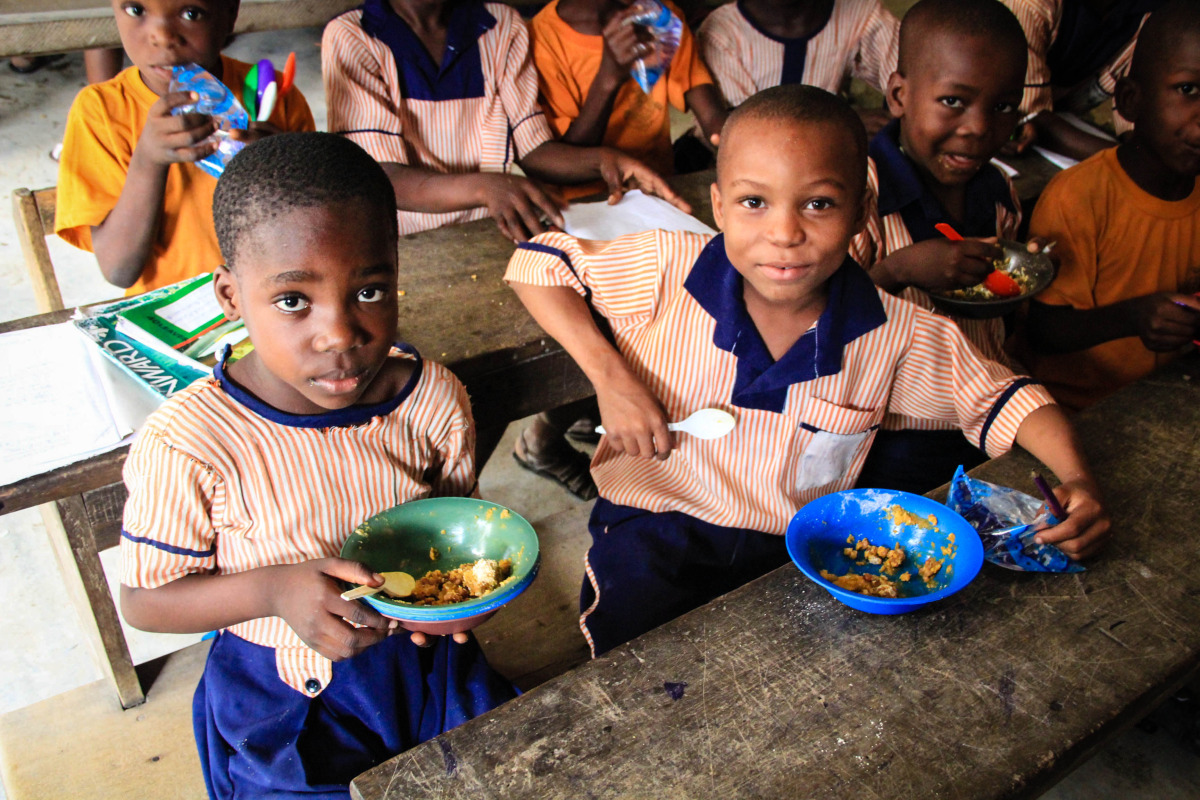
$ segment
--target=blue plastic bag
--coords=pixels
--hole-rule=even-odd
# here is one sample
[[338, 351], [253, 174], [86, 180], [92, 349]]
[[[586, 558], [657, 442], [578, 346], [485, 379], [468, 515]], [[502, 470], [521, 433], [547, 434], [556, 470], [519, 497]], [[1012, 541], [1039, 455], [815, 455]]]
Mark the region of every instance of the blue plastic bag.
[[217, 143], [217, 150], [195, 164], [213, 177], [220, 178], [230, 160], [244, 147], [245, 143], [232, 138], [230, 134], [231, 130], [246, 130], [249, 123], [248, 115], [232, 92], [220, 81], [196, 63], [173, 67], [173, 74], [169, 86], [170, 92], [195, 92], [199, 97], [198, 101], [171, 109], [175, 116], [194, 113], [211, 116], [218, 124], [218, 129], [204, 141]]
[[951, 481], [949, 494], [945, 504], [965, 518], [978, 532], [983, 542], [986, 562], [1017, 571], [1076, 573], [1085, 571], [1084, 567], [1070, 559], [1056, 546], [1049, 544], [1037, 544], [1033, 540], [1037, 532], [1060, 522], [1044, 506], [1043, 501], [1013, 489], [995, 485], [968, 477], [960, 465]]
[[630, 70], [632, 75], [644, 93], [649, 94], [661, 76], [669, 70], [670, 64], [681, 40], [683, 23], [667, 6], [658, 0], [638, 0], [635, 5], [638, 10], [631, 18], [632, 23], [646, 28], [655, 39], [656, 52], [648, 58], [639, 58]]

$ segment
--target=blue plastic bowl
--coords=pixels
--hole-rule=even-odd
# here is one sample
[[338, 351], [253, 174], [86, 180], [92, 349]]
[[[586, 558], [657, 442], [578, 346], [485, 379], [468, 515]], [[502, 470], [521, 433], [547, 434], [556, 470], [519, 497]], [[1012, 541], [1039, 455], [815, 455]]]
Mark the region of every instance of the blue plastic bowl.
[[[786, 530], [786, 547], [793, 561], [802, 572], [844, 604], [860, 611], [878, 614], [900, 614], [951, 595], [968, 585], [978, 573], [983, 563], [983, 546], [976, 531], [962, 516], [929, 498], [901, 491], [874, 489], [857, 489], [826, 495], [807, 504], [796, 513]], [[879, 574], [879, 566], [858, 566], [843, 553], [850, 536], [856, 541], [866, 537], [873, 545], [902, 546], [906, 553], [905, 564], [890, 579], [896, 580], [902, 571], [911, 571], [929, 556], [946, 560], [937, 577], [938, 585], [930, 590], [918, 576], [899, 584], [903, 596], [896, 598], [872, 597], [838, 587], [819, 575], [822, 569], [838, 576], [850, 572]], [[890, 510], [897, 505], [923, 519], [933, 515], [937, 522], [932, 528], [911, 524], [898, 526], [889, 516]], [[948, 556], [941, 549], [950, 545], [949, 534], [954, 534], [952, 554]]]
[[[497, 504], [475, 498], [445, 497], [411, 501], [375, 515], [358, 526], [343, 545], [341, 557], [361, 562], [378, 572], [405, 571], [418, 580], [431, 569], [447, 571], [480, 558], [512, 559], [513, 576], [487, 595], [462, 602], [440, 606], [421, 606], [379, 595], [361, 598], [382, 615], [399, 620], [404, 629], [437, 635], [465, 632], [481, 623], [528, 587], [538, 572], [540, 560], [537, 536], [530, 524], [518, 514]], [[437, 552], [437, 559], [430, 559], [431, 547]]]

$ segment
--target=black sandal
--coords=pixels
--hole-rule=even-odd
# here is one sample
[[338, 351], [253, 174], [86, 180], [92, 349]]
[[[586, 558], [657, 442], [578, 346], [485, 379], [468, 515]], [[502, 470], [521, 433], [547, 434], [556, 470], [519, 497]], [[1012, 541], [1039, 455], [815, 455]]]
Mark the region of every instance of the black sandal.
[[566, 437], [577, 442], [594, 445], [599, 443], [601, 435], [594, 430], [598, 422], [589, 416], [585, 416], [576, 421], [569, 427], [565, 433]]
[[595, 499], [599, 494], [590, 472], [590, 459], [586, 454], [564, 443], [563, 448], [559, 453], [560, 458], [544, 461], [536, 461], [530, 458], [529, 450], [522, 431], [519, 435], [512, 455], [517, 464], [526, 470], [555, 482], [580, 500], [587, 501]]

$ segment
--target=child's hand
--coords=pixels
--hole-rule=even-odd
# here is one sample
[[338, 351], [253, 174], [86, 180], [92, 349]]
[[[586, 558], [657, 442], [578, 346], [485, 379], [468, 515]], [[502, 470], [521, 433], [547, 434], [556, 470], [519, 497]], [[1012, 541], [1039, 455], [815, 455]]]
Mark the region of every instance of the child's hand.
[[236, 140], [249, 144], [271, 135], [276, 135], [282, 132], [279, 128], [268, 122], [251, 122], [248, 129], [243, 130], [237, 129], [230, 131], [230, 137]]
[[1053, 490], [1068, 516], [1066, 520], [1037, 534], [1034, 542], [1054, 544], [1073, 560], [1079, 560], [1094, 554], [1101, 548], [1111, 533], [1111, 524], [1107, 513], [1100, 500], [1097, 487], [1089, 481], [1081, 479], [1065, 483]]
[[160, 166], [197, 161], [215, 152], [216, 142], [202, 142], [217, 129], [217, 125], [210, 116], [198, 114], [171, 115], [172, 108], [195, 102], [198, 98], [194, 92], [173, 92], [160, 97], [149, 109], [146, 122], [135, 149], [134, 158], [148, 164]]
[[995, 239], [969, 239], [954, 241], [939, 238], [922, 241], [901, 249], [887, 259], [888, 268], [897, 284], [916, 286], [927, 291], [938, 292], [958, 289], [979, 284], [993, 269], [993, 261], [1003, 257], [1003, 250], [995, 243]]
[[553, 228], [561, 228], [564, 223], [561, 211], [566, 204], [557, 190], [547, 189], [526, 177], [496, 173], [477, 173], [476, 180], [480, 183], [477, 193], [482, 205], [486, 205], [490, 214], [505, 237], [514, 242], [522, 242]]
[[1131, 305], [1134, 325], [1138, 335], [1149, 350], [1157, 352], [1172, 352], [1200, 337], [1200, 299], [1193, 295], [1162, 292], [1137, 298]]
[[269, 590], [273, 615], [281, 617], [309, 647], [333, 661], [348, 659], [383, 639], [398, 626], [398, 622], [387, 619], [361, 602], [343, 600], [340, 596], [342, 589], [335, 579], [373, 586], [383, 585], [383, 577], [374, 573], [363, 564], [339, 558], [325, 558], [289, 565], [269, 568], [273, 574]]
[[626, 371], [596, 387], [598, 404], [607, 442], [615, 450], [636, 457], [666, 459], [673, 447], [672, 433], [667, 429], [668, 418], [659, 400], [639, 378], [631, 372]]
[[1036, 140], [1036, 130], [1031, 122], [1026, 122], [1016, 127], [1011, 137], [1001, 148], [1000, 152], [1004, 155], [1014, 155], [1024, 153]]
[[638, 13], [639, 9], [632, 6], [613, 15], [603, 29], [604, 50], [600, 70], [621, 84], [629, 78], [631, 67], [639, 59], [648, 57], [653, 53], [656, 45], [652, 36], [644, 27], [632, 24], [629, 20]]
[[600, 156], [599, 171], [609, 190], [609, 204], [614, 204], [620, 201], [626, 190], [641, 189], [644, 193], [662, 198], [686, 213], [691, 213], [692, 207], [679, 196], [661, 176], [640, 161], [611, 148], [600, 147]]

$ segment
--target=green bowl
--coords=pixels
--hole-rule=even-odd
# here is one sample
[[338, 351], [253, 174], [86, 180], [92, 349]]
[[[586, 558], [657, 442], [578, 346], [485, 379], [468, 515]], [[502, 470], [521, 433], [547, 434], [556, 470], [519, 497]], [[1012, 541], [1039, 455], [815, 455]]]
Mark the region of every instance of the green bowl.
[[[399, 620], [404, 629], [442, 636], [468, 630], [483, 622], [531, 584], [539, 568], [538, 537], [526, 519], [501, 505], [473, 498], [446, 497], [417, 500], [388, 509], [360, 524], [343, 545], [341, 557], [363, 563], [377, 572], [404, 571], [419, 579], [432, 569], [447, 571], [481, 558], [512, 559], [513, 575], [489, 594], [463, 602], [440, 606], [421, 606], [377, 595], [361, 599], [384, 616]], [[430, 559], [431, 548], [436, 551], [437, 557]]]

